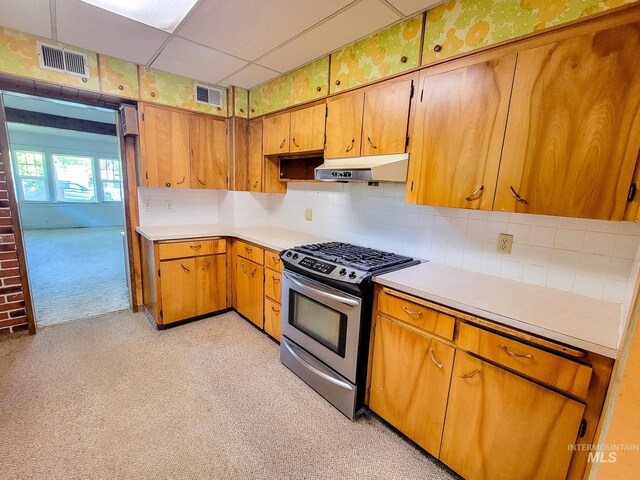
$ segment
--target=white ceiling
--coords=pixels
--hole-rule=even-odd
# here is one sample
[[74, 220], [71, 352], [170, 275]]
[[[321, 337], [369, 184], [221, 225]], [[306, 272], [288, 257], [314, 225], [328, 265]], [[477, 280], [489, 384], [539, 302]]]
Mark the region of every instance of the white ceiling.
[[353, 41], [433, 6], [443, 0], [199, 0], [174, 31], [170, 33], [115, 14], [78, 0], [0, 0], [0, 25], [23, 31], [206, 82], [250, 88], [278, 75], [305, 64]]

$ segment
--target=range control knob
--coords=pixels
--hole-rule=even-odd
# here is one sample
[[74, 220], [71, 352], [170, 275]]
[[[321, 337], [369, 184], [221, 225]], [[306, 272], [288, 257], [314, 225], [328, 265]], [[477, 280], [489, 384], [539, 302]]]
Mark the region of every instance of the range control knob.
[[344, 276], [347, 272], [348, 271], [344, 268], [343, 268], [337, 273], [341, 276]]
[[291, 257], [292, 256], [292, 252], [290, 251], [289, 250], [286, 254], [287, 257]]
[[296, 253], [292, 255], [294, 256], [292, 257], [294, 260], [298, 258], [300, 256]]
[[355, 279], [356, 277], [356, 272], [352, 271], [349, 275], [350, 280], [351, 279]]

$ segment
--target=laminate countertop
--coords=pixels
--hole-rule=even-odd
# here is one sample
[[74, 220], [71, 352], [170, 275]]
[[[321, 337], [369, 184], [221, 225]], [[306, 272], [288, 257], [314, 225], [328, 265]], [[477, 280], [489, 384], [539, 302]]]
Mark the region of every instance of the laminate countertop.
[[268, 249], [279, 251], [305, 244], [331, 241], [328, 239], [296, 231], [269, 226], [259, 227], [233, 227], [217, 224], [207, 224], [203, 225], [192, 225], [136, 227], [136, 231], [141, 235], [151, 241], [174, 240], [207, 237], [233, 237], [256, 244]]
[[439, 263], [430, 262], [374, 277], [375, 282], [411, 295], [479, 317], [612, 358], [616, 357], [619, 343], [620, 327], [623, 317], [622, 305], [549, 288], [447, 266]]

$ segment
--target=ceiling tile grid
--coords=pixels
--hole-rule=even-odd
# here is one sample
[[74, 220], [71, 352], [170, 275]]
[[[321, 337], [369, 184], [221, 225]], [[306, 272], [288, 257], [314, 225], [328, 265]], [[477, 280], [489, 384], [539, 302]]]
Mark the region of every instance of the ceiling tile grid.
[[369, 34], [433, 6], [442, 0], [158, 0], [152, 2], [137, 0], [122, 2], [117, 0], [0, 0], [0, 24], [15, 29], [142, 65], [207, 82], [251, 88], [308, 63]]

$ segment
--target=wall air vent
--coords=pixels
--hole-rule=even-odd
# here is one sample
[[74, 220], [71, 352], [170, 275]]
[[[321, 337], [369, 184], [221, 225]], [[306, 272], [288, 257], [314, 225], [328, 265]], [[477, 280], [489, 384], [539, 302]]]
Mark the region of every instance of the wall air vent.
[[70, 50], [60, 47], [48, 44], [37, 42], [38, 55], [40, 67], [44, 69], [51, 70], [80, 77], [90, 78], [88, 66], [88, 59], [86, 54]]
[[217, 88], [209, 87], [203, 85], [195, 84], [195, 100], [200, 103], [205, 103], [217, 107], [222, 107], [224, 94], [223, 90]]

